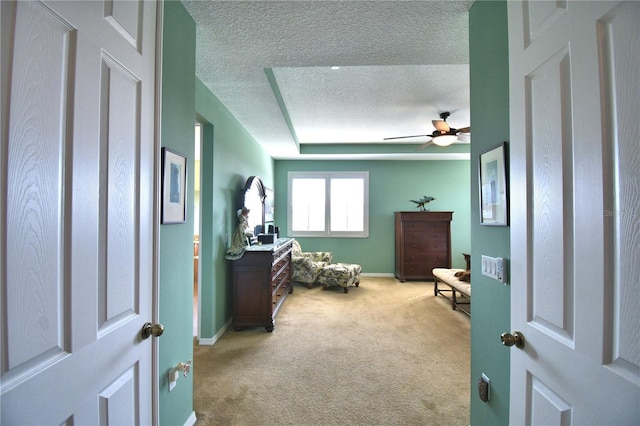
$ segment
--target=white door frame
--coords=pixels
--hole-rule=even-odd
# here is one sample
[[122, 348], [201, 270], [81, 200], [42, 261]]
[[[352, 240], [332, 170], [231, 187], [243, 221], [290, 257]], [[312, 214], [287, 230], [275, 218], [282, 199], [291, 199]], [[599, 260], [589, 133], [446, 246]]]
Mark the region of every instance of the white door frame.
[[[156, 59], [155, 82], [156, 86], [155, 93], [155, 130], [154, 150], [155, 148], [154, 181], [153, 194], [154, 192], [153, 223], [153, 257], [152, 302], [152, 322], [156, 324], [160, 323], [159, 303], [160, 233], [161, 186], [159, 185], [161, 172], [161, 128], [162, 106], [162, 76], [163, 42], [164, 0], [157, 0], [156, 27]], [[159, 378], [160, 371], [159, 360], [159, 344], [158, 339], [153, 339], [152, 346], [152, 414], [153, 425], [159, 425], [159, 391], [160, 387]]]

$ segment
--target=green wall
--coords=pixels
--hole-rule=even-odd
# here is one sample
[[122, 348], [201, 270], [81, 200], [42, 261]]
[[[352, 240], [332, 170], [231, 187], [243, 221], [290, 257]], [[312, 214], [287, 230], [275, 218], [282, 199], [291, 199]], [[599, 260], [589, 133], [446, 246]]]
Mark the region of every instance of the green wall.
[[[508, 259], [510, 252], [510, 227], [480, 226], [477, 190], [478, 186], [478, 157], [481, 152], [509, 139], [509, 116], [507, 6], [506, 1], [476, 1], [471, 8], [469, 18], [471, 106], [471, 125], [473, 129], [473, 142], [471, 146], [471, 208], [472, 214], [471, 237], [472, 270], [480, 271], [482, 254]], [[471, 425], [507, 425], [509, 416], [510, 350], [500, 344], [500, 334], [510, 330], [510, 287], [474, 272], [472, 276], [473, 294], [471, 325]], [[491, 400], [486, 403], [479, 399], [476, 385], [483, 371], [491, 380]]]
[[284, 234], [287, 228], [287, 175], [289, 171], [369, 171], [369, 238], [298, 238], [305, 251], [332, 251], [335, 262], [360, 263], [364, 273], [394, 274], [394, 211], [418, 211], [417, 206], [408, 200], [418, 199], [425, 195], [436, 197], [427, 207], [432, 211], [453, 211], [452, 230], [452, 258], [454, 267], [465, 268], [465, 263], [462, 254], [470, 251], [470, 238], [469, 161], [461, 160], [416, 161], [328, 161], [276, 160], [275, 165], [275, 222]]
[[176, 388], [168, 393], [168, 372], [179, 363], [192, 359], [193, 349], [192, 329], [193, 303], [193, 208], [188, 206], [193, 197], [193, 174], [190, 169], [194, 162], [194, 137], [195, 23], [180, 2], [166, 1], [164, 7], [162, 86], [161, 146], [170, 148], [187, 156], [188, 180], [187, 200], [188, 212], [186, 224], [160, 225], [159, 266], [159, 312], [160, 322], [165, 325], [165, 331], [159, 339], [159, 424], [164, 425], [183, 425], [193, 412], [193, 375], [179, 378]]
[[259, 144], [251, 137], [237, 120], [200, 80], [196, 80], [196, 97], [195, 102], [198, 121], [203, 124], [203, 138], [201, 154], [201, 226], [200, 245], [201, 287], [199, 296], [201, 303], [201, 339], [213, 339], [220, 332], [231, 317], [231, 293], [227, 262], [224, 257], [237, 223], [235, 212], [239, 207], [238, 202], [240, 191], [248, 177], [254, 175], [259, 176], [267, 187], [273, 188], [273, 161]]

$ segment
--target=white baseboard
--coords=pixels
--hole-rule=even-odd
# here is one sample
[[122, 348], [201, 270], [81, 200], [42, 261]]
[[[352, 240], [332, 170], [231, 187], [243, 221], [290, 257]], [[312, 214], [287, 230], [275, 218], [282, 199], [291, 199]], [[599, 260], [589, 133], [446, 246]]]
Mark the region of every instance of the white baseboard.
[[195, 411], [194, 413], [193, 411], [187, 420], [184, 424], [184, 426], [193, 426], [196, 422], [197, 418], [196, 417]]
[[200, 346], [213, 345], [216, 343], [232, 324], [232, 319], [230, 318], [224, 326], [211, 338], [198, 338], [198, 343]]
[[381, 277], [393, 277], [396, 276], [392, 273], [361, 273], [361, 276]]

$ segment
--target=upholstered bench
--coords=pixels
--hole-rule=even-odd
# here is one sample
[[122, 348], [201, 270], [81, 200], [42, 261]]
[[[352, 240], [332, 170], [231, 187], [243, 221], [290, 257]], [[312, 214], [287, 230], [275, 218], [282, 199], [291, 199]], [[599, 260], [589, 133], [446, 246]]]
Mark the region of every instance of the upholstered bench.
[[343, 287], [345, 293], [348, 293], [348, 286], [354, 286], [358, 287], [360, 282], [361, 266], [357, 264], [333, 263], [325, 266], [321, 270], [317, 279], [318, 283], [322, 284], [324, 290], [331, 286], [338, 286]]
[[[435, 268], [432, 271], [434, 278], [434, 295], [436, 296], [441, 295], [451, 301], [453, 311], [454, 310], [458, 309], [470, 316], [470, 310], [469, 308], [471, 296], [471, 283], [461, 280], [454, 275], [458, 272], [463, 272], [466, 270], [459, 269]], [[438, 287], [438, 283], [446, 284], [447, 288]], [[457, 296], [458, 292], [463, 297], [461, 298]], [[444, 293], [450, 293], [448, 295]]]

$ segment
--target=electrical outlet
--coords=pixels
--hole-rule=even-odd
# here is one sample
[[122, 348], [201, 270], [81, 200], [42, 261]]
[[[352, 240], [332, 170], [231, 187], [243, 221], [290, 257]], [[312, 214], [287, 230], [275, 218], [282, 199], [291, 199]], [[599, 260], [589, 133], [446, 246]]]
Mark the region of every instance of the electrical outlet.
[[181, 373], [186, 378], [189, 373], [191, 368], [192, 360], [188, 360], [186, 363], [182, 362], [178, 363], [174, 368], [170, 370], [168, 374], [169, 378], [169, 393], [175, 388], [178, 379]]
[[171, 392], [175, 387], [176, 386], [179, 375], [179, 371], [176, 369], [172, 369], [169, 373], [169, 392]]
[[478, 388], [479, 398], [484, 402], [488, 402], [490, 398], [490, 379], [483, 372], [478, 383]]

